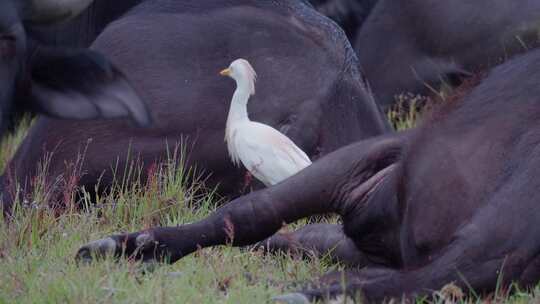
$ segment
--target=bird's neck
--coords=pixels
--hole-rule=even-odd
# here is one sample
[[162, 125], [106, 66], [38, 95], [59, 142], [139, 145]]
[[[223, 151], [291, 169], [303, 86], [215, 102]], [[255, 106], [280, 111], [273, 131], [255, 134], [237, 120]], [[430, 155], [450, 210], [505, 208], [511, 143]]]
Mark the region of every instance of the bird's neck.
[[237, 88], [234, 93], [232, 99], [226, 124], [225, 134], [225, 138], [224, 138], [227, 143], [227, 147], [230, 155], [234, 164], [238, 165], [240, 161], [238, 154], [232, 141], [232, 137], [234, 132], [235, 125], [239, 123], [245, 122], [249, 122], [249, 119], [247, 111], [247, 104], [250, 96], [250, 92], [251, 91], [237, 83]]
[[242, 83], [238, 83], [237, 88], [234, 93], [232, 99], [227, 121], [227, 127], [231, 126], [230, 125], [238, 122], [249, 121], [247, 110], [247, 104], [250, 97], [250, 93], [249, 88], [246, 84], [245, 87]]

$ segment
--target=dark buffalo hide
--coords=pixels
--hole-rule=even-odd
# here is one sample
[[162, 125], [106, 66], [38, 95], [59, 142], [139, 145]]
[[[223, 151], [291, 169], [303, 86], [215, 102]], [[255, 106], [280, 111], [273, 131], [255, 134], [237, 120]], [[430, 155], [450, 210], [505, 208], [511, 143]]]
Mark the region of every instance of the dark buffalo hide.
[[505, 0], [449, 1], [427, 0], [379, 0], [354, 40], [354, 46], [373, 91], [376, 99], [385, 109], [394, 104], [398, 95], [404, 92], [411, 92], [415, 94], [430, 94], [438, 91], [442, 84], [455, 85], [464, 77], [498, 64], [515, 54], [538, 46], [540, 27], [540, 2], [529, 0], [509, 1]]
[[[368, 301], [379, 302], [386, 298], [429, 295], [450, 282], [467, 291], [473, 290], [480, 294], [507, 287], [513, 281], [524, 287], [533, 286], [540, 280], [540, 208], [539, 204], [540, 168], [540, 51], [534, 51], [518, 57], [492, 70], [483, 81], [462, 99], [448, 104], [433, 113], [416, 129], [361, 141], [327, 155], [296, 175], [275, 186], [241, 197], [224, 206], [202, 221], [182, 226], [152, 229], [125, 235], [119, 235], [89, 244], [79, 251], [78, 258], [89, 259], [92, 253], [123, 253], [147, 260], [167, 258], [173, 262], [202, 247], [229, 243], [238, 246], [253, 244], [273, 235], [282, 225], [310, 215], [333, 212], [341, 216], [343, 224], [331, 226], [310, 226], [285, 237], [278, 235], [265, 242], [267, 247], [305, 247], [329, 253], [358, 266], [342, 274], [331, 274], [323, 279], [326, 286], [280, 297], [290, 303], [304, 303], [309, 300], [335, 296], [344, 292], [351, 294], [361, 292]], [[234, 229], [234, 239], [227, 238], [229, 229]]]
[[310, 3], [321, 13], [335, 21], [345, 32], [351, 43], [354, 45], [357, 34], [371, 10], [378, 0], [310, 0]]
[[[248, 109], [251, 119], [273, 126], [285, 133], [310, 156], [316, 158], [347, 144], [388, 131], [388, 124], [366, 88], [357, 67], [357, 59], [344, 34], [334, 23], [319, 14], [307, 3], [286, 1], [182, 1], [162, 0], [144, 2], [107, 27], [91, 47], [92, 51], [106, 55], [129, 79], [139, 95], [149, 103], [155, 123], [151, 129], [137, 129], [122, 121], [66, 121], [43, 117], [38, 119], [12, 162], [4, 179], [4, 188], [13, 180], [23, 184], [35, 175], [36, 165], [46, 151], [55, 151], [48, 172], [53, 178], [64, 172], [65, 164], [75, 159], [80, 152], [87, 150], [80, 184], [92, 190], [99, 179], [104, 187], [112, 182], [112, 167], [121, 168], [117, 175], [122, 176], [128, 154], [140, 157], [146, 168], [167, 155], [167, 149], [184, 140], [189, 154], [188, 166], [195, 165], [209, 175], [207, 186], [218, 186], [223, 195], [237, 195], [243, 180], [243, 170], [234, 168], [229, 158], [224, 141], [225, 122], [235, 86], [233, 82], [219, 76], [218, 72], [236, 58], [245, 58], [251, 62], [258, 74], [256, 95], [251, 98]], [[6, 194], [6, 206], [13, 198]]]
[[42, 25], [28, 24], [26, 27], [28, 35], [32, 39], [42, 44], [50, 46], [88, 47], [103, 30], [108, 24], [125, 14], [128, 10], [141, 3], [144, 0], [124, 0], [120, 1], [100, 0], [94, 0], [92, 4], [77, 17], [59, 24], [49, 25]]
[[[120, 71], [98, 52], [82, 49], [48, 46], [41, 45], [27, 35], [27, 26], [74, 18], [76, 13], [91, 1], [87, 0], [65, 2], [66, 7], [58, 7], [56, 1], [50, 6], [50, 1], [23, 1], [5, 0], [0, 3], [0, 138], [16, 113], [40, 113], [59, 118], [84, 119], [130, 117], [141, 125], [148, 125], [151, 120], [145, 104], [138, 96]], [[51, 6], [57, 9], [50, 10]]]

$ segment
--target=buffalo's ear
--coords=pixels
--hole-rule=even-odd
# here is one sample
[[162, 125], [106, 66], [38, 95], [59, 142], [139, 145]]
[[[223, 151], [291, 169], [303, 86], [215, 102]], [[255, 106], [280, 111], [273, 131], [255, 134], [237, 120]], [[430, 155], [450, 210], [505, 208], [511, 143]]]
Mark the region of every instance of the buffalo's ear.
[[128, 117], [141, 126], [150, 126], [151, 118], [147, 105], [138, 96], [123, 74], [102, 55], [90, 50], [78, 50], [41, 48], [31, 57], [30, 64], [32, 83], [31, 94], [27, 105], [33, 111], [54, 117], [70, 119], [87, 119]]

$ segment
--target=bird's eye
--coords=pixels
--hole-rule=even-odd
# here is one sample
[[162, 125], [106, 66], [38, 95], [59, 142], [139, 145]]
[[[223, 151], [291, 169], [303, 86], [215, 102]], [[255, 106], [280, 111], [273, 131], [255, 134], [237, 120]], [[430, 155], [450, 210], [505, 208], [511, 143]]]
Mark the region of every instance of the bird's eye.
[[10, 59], [14, 57], [15, 56], [16, 48], [16, 40], [15, 36], [11, 35], [4, 34], [0, 34], [0, 59]]

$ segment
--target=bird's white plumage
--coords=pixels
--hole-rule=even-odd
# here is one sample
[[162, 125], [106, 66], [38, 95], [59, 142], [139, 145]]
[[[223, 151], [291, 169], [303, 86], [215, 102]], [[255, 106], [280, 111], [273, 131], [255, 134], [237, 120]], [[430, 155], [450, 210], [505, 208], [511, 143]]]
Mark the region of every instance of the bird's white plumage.
[[242, 163], [251, 174], [267, 186], [273, 185], [293, 175], [311, 164], [310, 158], [286, 136], [270, 126], [250, 120], [247, 113], [247, 105], [250, 95], [254, 94], [255, 72], [249, 63], [243, 59], [238, 59], [233, 62], [227, 70], [222, 71], [222, 75], [227, 75], [236, 80], [237, 88], [233, 96], [226, 126], [225, 138], [230, 156], [235, 164]]

